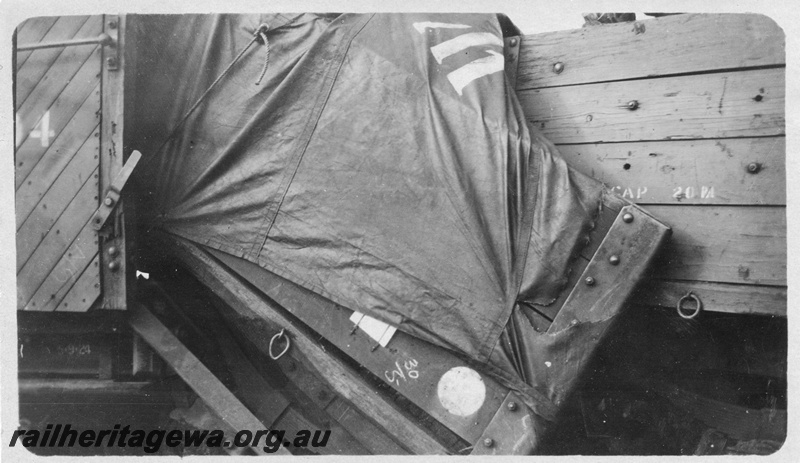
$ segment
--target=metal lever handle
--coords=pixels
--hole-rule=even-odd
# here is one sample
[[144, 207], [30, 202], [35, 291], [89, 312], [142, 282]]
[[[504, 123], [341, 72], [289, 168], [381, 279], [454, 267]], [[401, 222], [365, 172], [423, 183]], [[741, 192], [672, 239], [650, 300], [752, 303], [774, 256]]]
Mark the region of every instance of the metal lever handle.
[[97, 44], [104, 45], [113, 45], [114, 43], [113, 39], [107, 33], [103, 33], [98, 36], [93, 38], [75, 39], [56, 42], [29, 44], [17, 46], [16, 50], [17, 52], [51, 48]]

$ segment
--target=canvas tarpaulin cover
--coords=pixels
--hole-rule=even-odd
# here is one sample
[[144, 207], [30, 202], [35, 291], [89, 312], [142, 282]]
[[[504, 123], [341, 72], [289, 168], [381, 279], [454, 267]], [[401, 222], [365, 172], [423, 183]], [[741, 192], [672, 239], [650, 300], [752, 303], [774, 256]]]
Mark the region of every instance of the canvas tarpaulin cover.
[[[148, 199], [142, 209], [150, 226], [245, 259], [348, 308], [371, 315], [413, 335], [485, 363], [490, 359], [512, 314], [521, 305], [548, 305], [558, 296], [581, 235], [596, 214], [604, 191], [603, 186], [568, 169], [549, 143], [529, 127], [505, 75], [502, 32], [496, 14], [406, 14], [142, 16], [131, 22], [136, 30], [136, 66], [126, 77], [132, 85], [126, 138], [147, 157], [137, 179]], [[233, 61], [229, 71], [182, 123], [183, 116]], [[266, 37], [250, 43], [261, 24], [267, 24]]]

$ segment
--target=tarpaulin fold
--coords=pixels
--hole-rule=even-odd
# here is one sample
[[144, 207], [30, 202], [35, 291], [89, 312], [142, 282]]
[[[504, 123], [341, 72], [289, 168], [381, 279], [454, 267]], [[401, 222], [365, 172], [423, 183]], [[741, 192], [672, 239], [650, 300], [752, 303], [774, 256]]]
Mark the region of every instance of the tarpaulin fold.
[[[603, 186], [571, 171], [542, 136], [531, 131], [506, 77], [501, 27], [495, 14], [423, 14], [327, 15], [287, 15], [139, 16], [132, 19], [137, 53], [126, 142], [148, 156], [138, 180], [148, 198], [143, 208], [148, 225], [245, 259], [348, 308], [383, 320], [408, 333], [487, 363], [517, 302], [548, 305], [562, 292], [571, 259], [599, 206]], [[229, 65], [233, 66], [181, 126], [185, 113]], [[260, 24], [268, 24], [266, 43], [254, 42], [237, 62], [233, 59], [251, 43]], [[260, 85], [255, 85], [266, 63], [266, 74]]]

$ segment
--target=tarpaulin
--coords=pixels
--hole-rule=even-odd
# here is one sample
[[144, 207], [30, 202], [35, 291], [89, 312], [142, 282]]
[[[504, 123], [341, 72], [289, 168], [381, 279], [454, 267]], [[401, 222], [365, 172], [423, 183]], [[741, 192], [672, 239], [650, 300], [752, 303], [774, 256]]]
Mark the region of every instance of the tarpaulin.
[[[604, 187], [569, 170], [548, 142], [530, 129], [506, 77], [501, 27], [495, 14], [416, 14], [300, 15], [139, 16], [131, 20], [136, 39], [135, 69], [129, 71], [127, 143], [145, 154], [144, 170], [137, 179], [149, 198], [144, 210], [148, 225], [248, 260], [341, 305], [391, 323], [406, 332], [486, 363], [518, 302], [547, 305], [559, 295], [581, 234], [598, 209]], [[182, 120], [199, 98], [198, 108]]]

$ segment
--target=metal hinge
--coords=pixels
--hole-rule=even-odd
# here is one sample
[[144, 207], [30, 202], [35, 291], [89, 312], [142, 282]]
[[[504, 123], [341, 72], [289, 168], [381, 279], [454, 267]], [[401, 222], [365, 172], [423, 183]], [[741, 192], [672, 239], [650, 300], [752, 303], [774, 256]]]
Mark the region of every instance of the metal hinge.
[[119, 202], [122, 190], [142, 156], [140, 152], [135, 150], [130, 156], [121, 170], [107, 189], [104, 199], [96, 211], [91, 220], [93, 229], [98, 231], [103, 228], [115, 207]]

